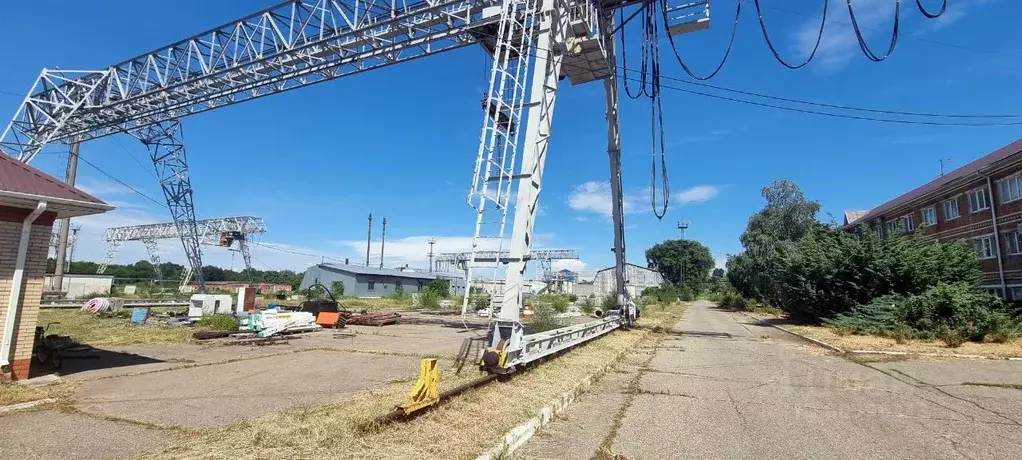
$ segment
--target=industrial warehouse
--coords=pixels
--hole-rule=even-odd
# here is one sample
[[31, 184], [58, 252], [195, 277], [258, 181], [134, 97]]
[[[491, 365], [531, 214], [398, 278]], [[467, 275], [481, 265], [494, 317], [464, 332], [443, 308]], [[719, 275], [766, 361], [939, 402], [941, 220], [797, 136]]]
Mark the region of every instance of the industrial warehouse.
[[288, 0], [140, 2], [62, 2], [57, 9], [10, 1], [0, 15], [0, 51], [0, 279], [0, 457], [16, 459], [503, 459], [1022, 458], [1022, 245], [1021, 90], [1012, 71], [1022, 2], [953, 0], [809, 2], [718, 0]]

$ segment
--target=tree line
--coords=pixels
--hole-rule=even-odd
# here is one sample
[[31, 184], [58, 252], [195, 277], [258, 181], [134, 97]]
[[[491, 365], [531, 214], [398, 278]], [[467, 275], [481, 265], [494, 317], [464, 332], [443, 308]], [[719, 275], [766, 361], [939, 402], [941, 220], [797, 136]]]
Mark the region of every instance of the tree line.
[[[202, 267], [204, 281], [255, 282], [263, 282], [289, 284], [295, 291], [299, 287], [303, 274], [288, 270], [268, 270], [248, 269], [236, 271], [216, 266], [207, 265]], [[132, 264], [109, 264], [104, 274], [111, 275], [116, 279], [122, 279], [138, 281], [155, 279], [155, 272], [151, 263], [146, 260], [140, 260]], [[95, 274], [99, 267], [98, 263], [90, 261], [73, 261], [66, 272], [73, 274]], [[177, 281], [185, 270], [183, 265], [170, 262], [162, 262], [160, 266], [163, 279]], [[47, 273], [53, 273], [55, 269], [55, 259], [49, 258], [47, 262]]]

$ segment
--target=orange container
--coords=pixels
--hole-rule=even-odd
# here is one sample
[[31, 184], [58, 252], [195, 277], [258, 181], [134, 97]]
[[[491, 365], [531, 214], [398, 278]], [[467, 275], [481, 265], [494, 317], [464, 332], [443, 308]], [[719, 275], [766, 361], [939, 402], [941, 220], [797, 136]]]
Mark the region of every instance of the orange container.
[[533, 309], [531, 306], [527, 305], [523, 307], [523, 318], [527, 319], [532, 317], [533, 315]]
[[335, 327], [339, 323], [340, 317], [340, 312], [320, 312], [317, 316], [316, 323], [324, 327]]

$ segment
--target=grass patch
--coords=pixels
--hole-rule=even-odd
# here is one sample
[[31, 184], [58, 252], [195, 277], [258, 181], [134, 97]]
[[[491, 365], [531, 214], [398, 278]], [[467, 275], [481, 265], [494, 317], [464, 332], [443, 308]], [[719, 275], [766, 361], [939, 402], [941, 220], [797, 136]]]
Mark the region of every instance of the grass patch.
[[75, 387], [71, 382], [61, 381], [45, 386], [32, 386], [16, 383], [0, 383], [0, 406], [15, 404], [49, 398], [57, 399], [59, 401], [70, 399], [73, 395]]
[[142, 344], [182, 342], [188, 341], [196, 328], [161, 324], [131, 325], [129, 317], [101, 317], [81, 312], [74, 309], [48, 309], [39, 311], [38, 325], [45, 327], [50, 322], [60, 322], [50, 327], [47, 334], [57, 334], [70, 336], [78, 342], [94, 346], [108, 346]]
[[989, 336], [985, 342], [964, 341], [956, 347], [952, 348], [941, 339], [920, 339], [901, 336], [888, 336], [864, 335], [848, 329], [823, 326], [787, 325], [785, 327], [793, 331], [838, 347], [847, 350], [895, 351], [916, 354], [929, 354], [944, 355], [959, 354], [998, 357], [1022, 357], [1022, 340], [1014, 338], [998, 343]]
[[360, 310], [364, 309], [369, 311], [386, 309], [391, 310], [409, 310], [413, 308], [413, 303], [410, 295], [399, 298], [386, 297], [378, 298], [342, 298], [338, 300], [344, 308]]
[[[210, 431], [160, 451], [143, 454], [143, 459], [253, 459], [258, 458], [293, 459], [316, 458], [373, 459], [418, 459], [422, 458], [471, 459], [495, 445], [507, 430], [530, 418], [557, 395], [571, 390], [583, 379], [612, 362], [650, 336], [652, 326], [677, 320], [682, 310], [681, 305], [673, 305], [662, 311], [649, 312], [639, 320], [646, 328], [617, 331], [544, 363], [539, 364], [503, 383], [498, 382], [467, 392], [408, 422], [381, 426], [373, 423], [374, 418], [387, 412], [405, 399], [414, 379], [411, 374], [408, 381], [381, 386], [340, 403], [279, 413], [239, 423], [224, 429]], [[456, 377], [445, 368], [440, 383], [440, 392], [478, 376], [474, 371]]]

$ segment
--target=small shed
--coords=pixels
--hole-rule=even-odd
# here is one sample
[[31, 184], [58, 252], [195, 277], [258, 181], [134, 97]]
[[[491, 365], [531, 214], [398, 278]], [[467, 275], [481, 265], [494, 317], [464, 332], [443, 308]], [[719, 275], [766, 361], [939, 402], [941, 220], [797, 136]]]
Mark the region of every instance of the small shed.
[[56, 219], [96, 214], [108, 211], [113, 207], [39, 170], [0, 152], [0, 327], [0, 373], [14, 379], [28, 378], [31, 362], [31, 355], [38, 312], [44, 285], [44, 277], [52, 225]]

